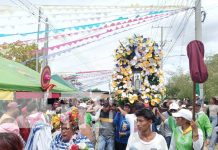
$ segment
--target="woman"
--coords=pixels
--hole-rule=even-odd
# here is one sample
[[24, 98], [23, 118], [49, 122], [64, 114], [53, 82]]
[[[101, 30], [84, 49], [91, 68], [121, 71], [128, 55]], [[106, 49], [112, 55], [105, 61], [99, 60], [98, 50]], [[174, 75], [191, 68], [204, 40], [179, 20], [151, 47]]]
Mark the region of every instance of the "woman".
[[217, 117], [218, 109], [218, 105], [215, 104], [217, 100], [215, 99], [217, 98], [213, 97], [210, 99], [210, 104], [208, 106], [209, 112], [209, 116], [210, 120], [212, 123], [212, 131], [214, 129], [218, 122]]
[[194, 150], [199, 150], [202, 148], [203, 144], [203, 134], [201, 130], [197, 128], [196, 122], [192, 121], [192, 112], [186, 109], [182, 109], [175, 113], [172, 113], [172, 116], [175, 117], [176, 121], [177, 127], [173, 129], [173, 133], [170, 146], [170, 150]]
[[78, 128], [78, 117], [73, 114], [68, 115], [61, 118], [61, 133], [60, 133], [56, 135], [51, 143], [51, 150], [59, 150], [74, 149], [85, 149], [94, 150], [94, 146], [93, 145], [88, 138], [84, 136], [77, 132]]
[[22, 141], [19, 136], [14, 133], [0, 133], [0, 150], [23, 150], [23, 145]]

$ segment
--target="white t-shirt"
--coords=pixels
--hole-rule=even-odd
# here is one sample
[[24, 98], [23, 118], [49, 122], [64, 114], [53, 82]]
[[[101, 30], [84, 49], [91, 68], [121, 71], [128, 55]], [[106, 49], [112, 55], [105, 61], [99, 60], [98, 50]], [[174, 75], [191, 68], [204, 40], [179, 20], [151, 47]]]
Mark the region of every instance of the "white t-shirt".
[[217, 116], [218, 110], [218, 106], [216, 105], [210, 105], [208, 106], [209, 108], [209, 115], [210, 117], [215, 116]]
[[129, 122], [130, 126], [130, 134], [132, 134], [137, 131], [137, 118], [135, 114], [126, 114], [125, 117], [128, 122]]
[[130, 135], [130, 137], [129, 137], [126, 150], [168, 150], [167, 144], [163, 136], [159, 134], [156, 133], [155, 137], [149, 142], [144, 142], [146, 141], [141, 140], [138, 134], [138, 132], [135, 133]]

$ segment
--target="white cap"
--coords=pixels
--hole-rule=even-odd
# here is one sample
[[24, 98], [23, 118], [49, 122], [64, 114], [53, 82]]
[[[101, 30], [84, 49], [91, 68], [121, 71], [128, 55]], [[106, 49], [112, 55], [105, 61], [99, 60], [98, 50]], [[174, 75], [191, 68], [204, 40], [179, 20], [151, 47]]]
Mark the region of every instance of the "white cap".
[[169, 110], [174, 109], [174, 110], [178, 110], [179, 109], [179, 105], [178, 104], [174, 102], [175, 103], [171, 103], [169, 106]]
[[172, 113], [172, 116], [175, 117], [181, 117], [189, 121], [192, 121], [192, 112], [186, 109], [182, 109], [177, 112], [175, 113]]
[[79, 107], [87, 108], [87, 104], [85, 103], [80, 103]]

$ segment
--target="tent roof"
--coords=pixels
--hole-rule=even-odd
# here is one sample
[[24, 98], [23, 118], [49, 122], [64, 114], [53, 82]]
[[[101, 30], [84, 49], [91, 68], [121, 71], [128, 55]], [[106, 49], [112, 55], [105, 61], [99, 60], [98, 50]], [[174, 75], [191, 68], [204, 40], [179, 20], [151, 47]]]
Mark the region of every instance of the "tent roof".
[[[0, 90], [15, 91], [42, 91], [40, 81], [40, 77], [41, 75], [37, 72], [19, 63], [0, 57], [0, 68], [1, 72], [0, 77]], [[53, 80], [52, 79], [50, 83], [52, 83], [56, 85], [52, 91], [53, 92], [73, 92], [76, 90], [70, 87]]]

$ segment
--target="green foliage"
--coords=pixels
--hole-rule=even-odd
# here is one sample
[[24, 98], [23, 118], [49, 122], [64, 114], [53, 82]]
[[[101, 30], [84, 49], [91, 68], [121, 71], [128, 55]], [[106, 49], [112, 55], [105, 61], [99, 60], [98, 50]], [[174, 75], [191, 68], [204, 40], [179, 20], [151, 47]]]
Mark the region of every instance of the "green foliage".
[[[30, 51], [32, 51], [38, 49], [37, 45], [35, 44], [26, 44], [22, 42], [18, 41], [14, 43], [4, 44], [0, 46], [1, 51], [0, 52], [0, 56], [1, 56], [8, 59], [18, 62], [18, 63], [25, 62], [25, 61], [35, 57], [35, 53]], [[36, 66], [36, 61], [32, 60], [34, 61], [27, 62], [25, 65], [34, 70], [35, 70]], [[41, 63], [39, 63], [39, 71], [41, 67]]]
[[213, 96], [217, 96], [218, 94], [218, 54], [212, 56], [207, 58], [206, 61], [208, 72], [208, 80], [205, 82], [204, 87], [204, 92], [205, 92], [204, 94], [206, 95], [206, 99], [210, 99]]
[[[180, 71], [178, 71], [178, 73], [172, 76], [169, 80], [167, 85], [166, 86], [166, 94], [167, 98], [172, 98], [176, 97], [179, 98], [183, 98], [188, 97], [192, 99], [193, 95], [193, 83], [190, 77], [189, 73], [185, 74], [184, 74]], [[208, 72], [208, 79], [204, 84], [204, 95], [206, 98], [206, 100], [210, 99], [213, 96], [217, 96], [218, 94], [218, 54], [217, 54], [207, 58], [205, 62], [207, 66]]]
[[181, 70], [176, 73], [178, 74], [176, 74], [170, 78], [168, 84], [167, 83], [166, 88], [167, 98], [178, 98], [182, 99], [186, 97], [192, 98], [192, 92], [193, 94], [192, 86], [192, 82], [190, 78], [189, 74], [184, 74]]

